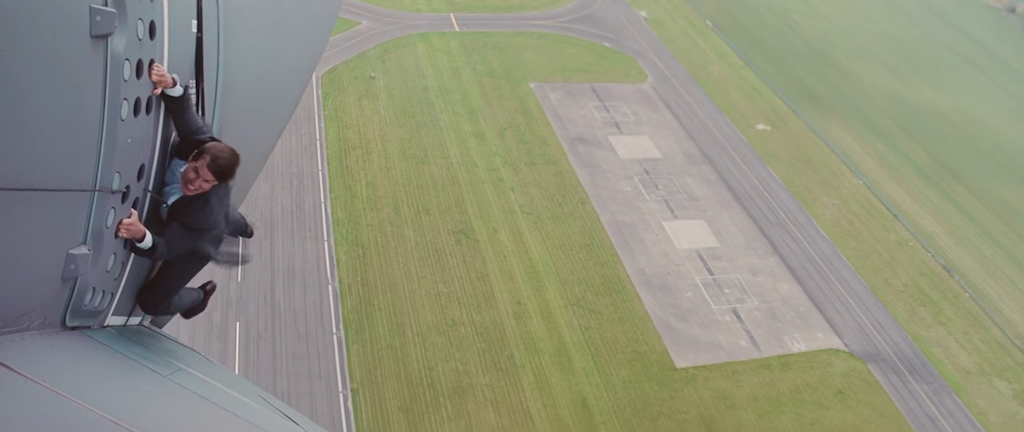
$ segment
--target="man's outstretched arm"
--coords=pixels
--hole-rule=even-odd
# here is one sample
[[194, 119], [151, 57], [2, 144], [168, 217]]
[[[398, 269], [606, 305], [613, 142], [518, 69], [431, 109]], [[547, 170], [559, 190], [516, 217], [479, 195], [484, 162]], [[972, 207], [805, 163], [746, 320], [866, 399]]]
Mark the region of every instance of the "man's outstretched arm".
[[[210, 128], [197, 114], [190, 98], [185, 96], [185, 92], [176, 75], [169, 74], [159, 63], [154, 63], [150, 70], [150, 78], [154, 85], [154, 94], [160, 94], [182, 143], [186, 144], [211, 141], [215, 139]], [[184, 154], [190, 154], [196, 149], [188, 149]]]

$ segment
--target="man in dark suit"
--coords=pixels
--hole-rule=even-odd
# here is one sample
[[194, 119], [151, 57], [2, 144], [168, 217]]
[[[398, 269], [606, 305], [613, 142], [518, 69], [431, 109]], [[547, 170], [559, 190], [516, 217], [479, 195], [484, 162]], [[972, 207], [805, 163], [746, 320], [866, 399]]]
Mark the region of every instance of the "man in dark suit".
[[168, 74], [159, 63], [150, 68], [150, 78], [155, 85], [154, 94], [160, 94], [180, 139], [173, 151], [165, 177], [159, 217], [153, 217], [145, 226], [139, 221], [137, 212], [132, 208], [130, 217], [118, 222], [117, 237], [134, 240], [133, 253], [162, 262], [156, 274], [141, 288], [137, 297], [140, 308], [150, 316], [164, 316], [180, 313], [183, 318], [189, 319], [204, 311], [217, 286], [214, 281], [208, 281], [196, 289], [184, 286], [213, 258], [226, 236], [252, 238], [253, 230], [244, 217], [230, 208], [230, 182], [234, 177], [241, 160], [236, 150], [214, 137], [210, 129], [196, 113], [192, 102], [178, 82], [177, 76]]

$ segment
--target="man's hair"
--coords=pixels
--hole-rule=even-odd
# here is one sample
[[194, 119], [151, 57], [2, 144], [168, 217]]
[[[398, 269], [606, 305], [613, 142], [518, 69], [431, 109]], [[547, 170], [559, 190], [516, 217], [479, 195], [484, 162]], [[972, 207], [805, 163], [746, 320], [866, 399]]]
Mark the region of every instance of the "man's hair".
[[212, 141], [198, 148], [190, 159], [193, 160], [198, 160], [204, 156], [209, 156], [209, 160], [206, 167], [219, 183], [227, 182], [233, 179], [240, 164], [240, 157], [237, 151], [229, 145], [216, 141]]

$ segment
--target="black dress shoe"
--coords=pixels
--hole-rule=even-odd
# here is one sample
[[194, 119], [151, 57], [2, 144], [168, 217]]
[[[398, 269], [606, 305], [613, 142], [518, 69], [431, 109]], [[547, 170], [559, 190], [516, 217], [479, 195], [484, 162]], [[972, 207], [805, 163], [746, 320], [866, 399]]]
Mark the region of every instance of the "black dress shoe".
[[254, 236], [254, 230], [252, 226], [245, 217], [240, 214], [239, 215], [241, 218], [245, 225], [244, 230], [238, 235], [243, 238], [250, 239]]
[[217, 284], [213, 281], [209, 281], [197, 288], [203, 292], [203, 299], [199, 304], [180, 313], [181, 317], [187, 320], [196, 316], [205, 310], [208, 304], [210, 299], [216, 290]]

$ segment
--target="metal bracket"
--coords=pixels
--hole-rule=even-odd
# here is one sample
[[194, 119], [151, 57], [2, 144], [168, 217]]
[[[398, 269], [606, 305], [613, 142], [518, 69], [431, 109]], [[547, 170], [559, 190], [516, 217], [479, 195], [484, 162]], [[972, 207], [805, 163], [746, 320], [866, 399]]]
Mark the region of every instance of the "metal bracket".
[[90, 31], [90, 36], [94, 38], [104, 38], [108, 37], [114, 33], [117, 26], [116, 21], [117, 15], [117, 11], [111, 8], [95, 5], [90, 5], [89, 9]]
[[80, 245], [73, 248], [67, 252], [62, 275], [62, 279], [70, 279], [79, 277], [88, 274], [92, 251], [85, 245]]

